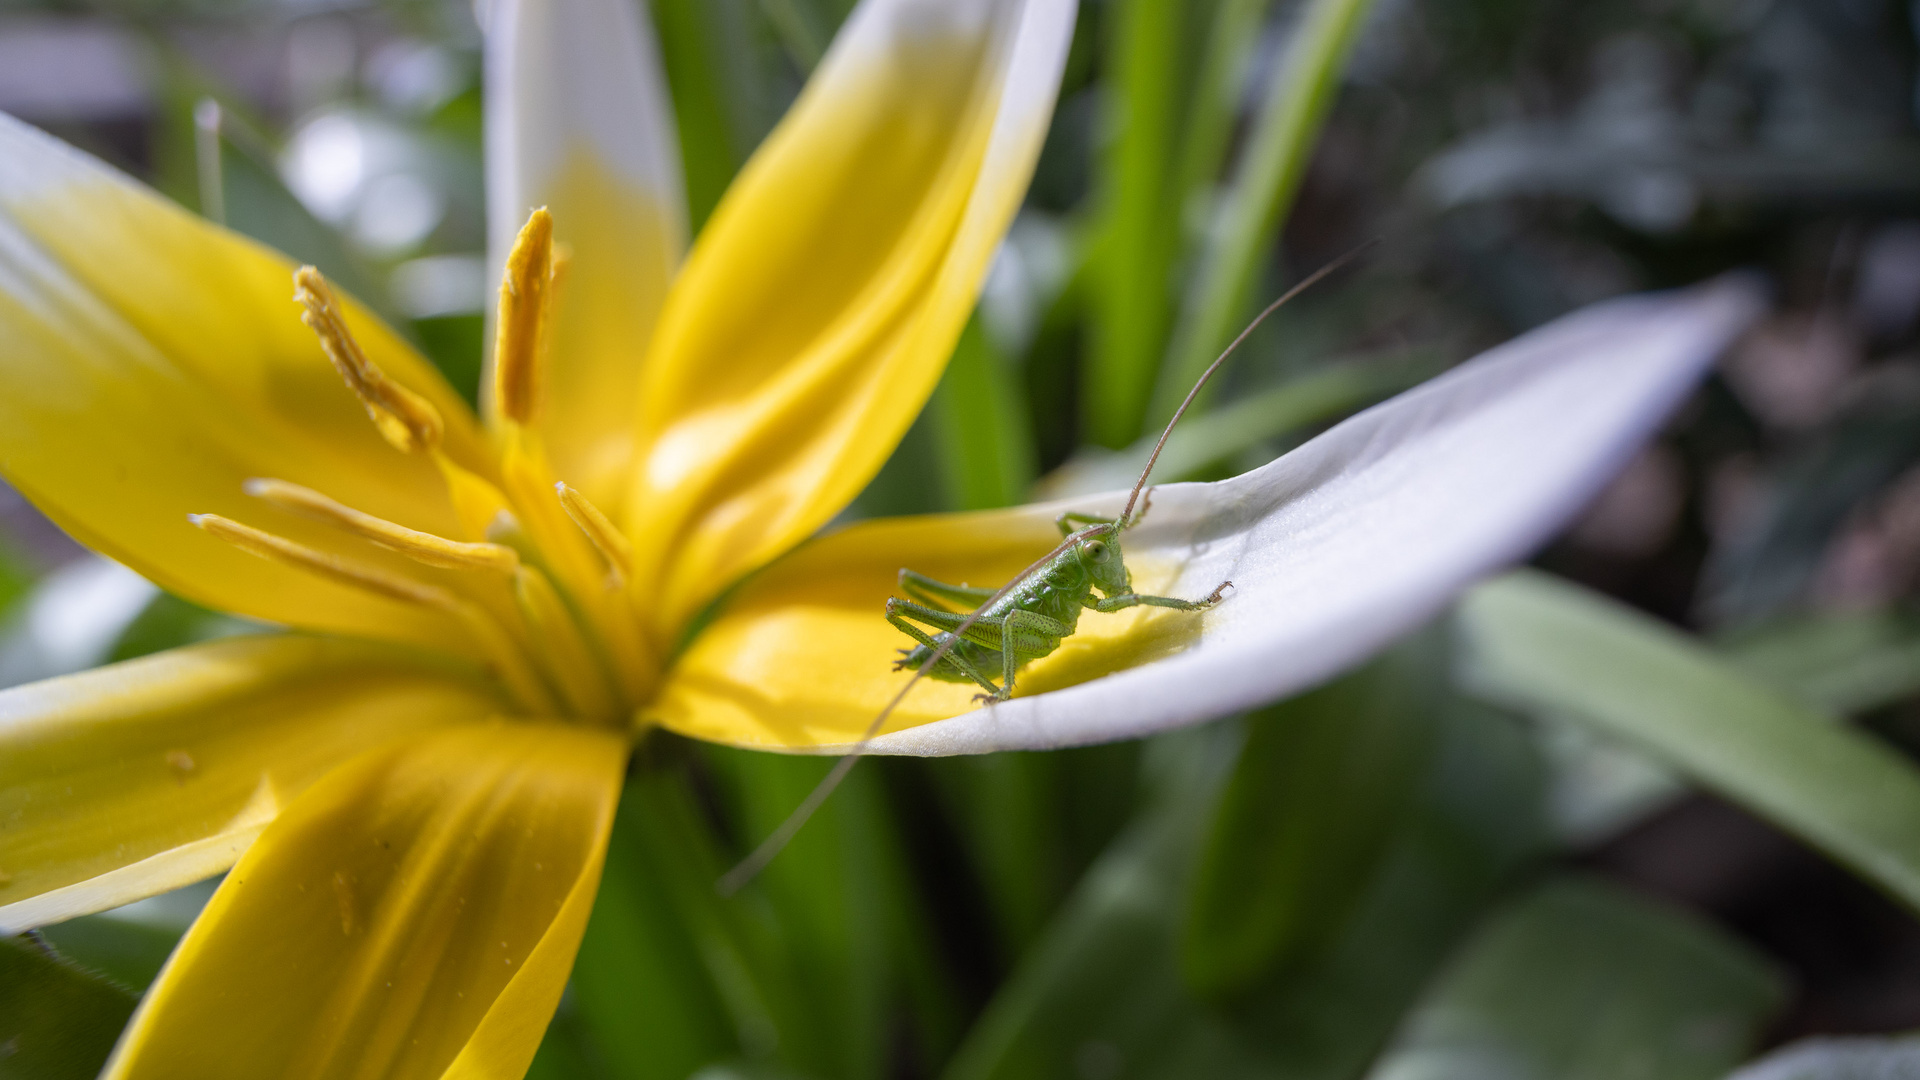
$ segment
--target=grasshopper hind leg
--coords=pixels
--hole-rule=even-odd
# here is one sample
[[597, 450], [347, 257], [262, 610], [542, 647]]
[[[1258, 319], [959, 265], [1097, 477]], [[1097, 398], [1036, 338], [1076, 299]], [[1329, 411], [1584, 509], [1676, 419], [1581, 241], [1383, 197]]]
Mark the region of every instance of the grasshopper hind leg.
[[[928, 676], [945, 681], [974, 681], [1000, 701], [1004, 692], [959, 650], [968, 643], [959, 641]], [[942, 643], [932, 635], [912, 624], [905, 615], [900, 614], [896, 607], [897, 601], [889, 598], [886, 618], [895, 627], [921, 643], [919, 648], [903, 650], [904, 656], [894, 664], [895, 670], [919, 667], [924, 661], [923, 650], [937, 650]]]

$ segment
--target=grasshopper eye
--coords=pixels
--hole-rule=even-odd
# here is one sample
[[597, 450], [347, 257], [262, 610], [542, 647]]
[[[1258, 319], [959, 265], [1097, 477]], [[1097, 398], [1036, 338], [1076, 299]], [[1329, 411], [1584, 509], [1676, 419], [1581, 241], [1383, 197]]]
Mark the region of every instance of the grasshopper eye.
[[1086, 545], [1085, 550], [1088, 558], [1095, 563], [1104, 563], [1110, 558], [1110, 551], [1107, 545], [1099, 541], [1092, 541]]

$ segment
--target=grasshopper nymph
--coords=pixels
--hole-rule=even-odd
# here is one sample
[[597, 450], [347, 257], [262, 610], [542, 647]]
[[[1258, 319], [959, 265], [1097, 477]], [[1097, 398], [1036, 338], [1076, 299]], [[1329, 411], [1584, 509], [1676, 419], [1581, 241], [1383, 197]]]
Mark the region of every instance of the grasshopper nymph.
[[[1148, 504], [1141, 495], [1168, 437], [1201, 389], [1247, 336], [1279, 307], [1371, 246], [1371, 241], [1308, 276], [1262, 310], [1203, 373], [1162, 432], [1119, 517], [1109, 519], [1069, 511], [1055, 519], [1064, 541], [997, 590], [948, 584], [904, 568], [899, 572], [899, 586], [915, 600], [888, 599], [887, 620], [919, 643], [894, 664], [896, 669], [914, 668], [914, 674], [879, 713], [856, 744], [773, 833], [717, 883], [722, 895], [732, 895], [773, 858], [844, 778], [919, 677], [980, 685], [986, 691], [975, 699], [991, 703], [1005, 701], [1014, 691], [1017, 669], [1029, 661], [1052, 654], [1076, 629], [1082, 609], [1112, 612], [1143, 604], [1199, 612], [1220, 603], [1232, 582], [1224, 582], [1205, 597], [1195, 601], [1134, 593], [1122, 550], [1121, 534], [1145, 516]], [[914, 625], [914, 620], [934, 629], [932, 634]], [[972, 609], [955, 612], [945, 605]]]
[[[945, 654], [925, 672], [928, 678], [952, 682], [975, 682], [986, 690], [976, 701], [1004, 702], [1014, 689], [1017, 670], [1027, 662], [1052, 654], [1076, 629], [1082, 608], [1107, 613], [1144, 605], [1187, 611], [1203, 611], [1219, 603], [1232, 582], [1224, 582], [1204, 598], [1193, 601], [1134, 592], [1123, 554], [1120, 534], [1140, 517], [1101, 518], [1069, 511], [1055, 519], [1065, 541], [1039, 567], [996, 597], [996, 590], [945, 583], [905, 568], [899, 572], [899, 587], [914, 600], [888, 599], [885, 613], [890, 623], [919, 642], [895, 662], [895, 669], [920, 669], [935, 652], [945, 647]], [[937, 634], [928, 634], [909, 619], [933, 628]], [[954, 631], [968, 621], [973, 616], [956, 641]], [[958, 613], [946, 605], [966, 606]]]

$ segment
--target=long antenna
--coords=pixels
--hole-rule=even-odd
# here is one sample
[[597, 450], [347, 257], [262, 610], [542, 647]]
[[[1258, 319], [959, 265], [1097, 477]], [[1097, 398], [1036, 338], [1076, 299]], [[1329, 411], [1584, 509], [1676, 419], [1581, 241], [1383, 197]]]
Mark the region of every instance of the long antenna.
[[1380, 242], [1376, 237], [1366, 242], [1331, 261], [1286, 291], [1268, 305], [1233, 339], [1200, 376], [1164, 428], [1139, 478], [1131, 492], [1119, 521], [1120, 528], [1125, 529], [1132, 520], [1135, 505], [1174, 427], [1196, 399], [1200, 392], [1226, 360], [1268, 317], [1292, 299]]
[[1234, 338], [1204, 372], [1166, 425], [1121, 514], [1113, 526], [1097, 524], [1071, 534], [1045, 555], [1041, 556], [974, 609], [927, 658], [869, 725], [860, 738], [773, 833], [769, 834], [749, 855], [720, 878], [715, 887], [722, 897], [729, 897], [747, 884], [776, 857], [845, 779], [909, 691], [941, 661], [986, 612], [1054, 558], [1089, 535], [1107, 528], [1125, 529], [1133, 517], [1133, 509], [1170, 434], [1199, 393], [1226, 360], [1264, 320], [1289, 301], [1381, 241], [1374, 238], [1320, 268], [1269, 304]]

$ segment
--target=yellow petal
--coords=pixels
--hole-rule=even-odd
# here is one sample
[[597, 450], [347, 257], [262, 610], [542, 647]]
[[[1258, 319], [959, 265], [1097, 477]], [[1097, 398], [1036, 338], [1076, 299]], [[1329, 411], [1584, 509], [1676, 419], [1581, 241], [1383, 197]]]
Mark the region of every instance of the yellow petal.
[[1026, 187], [1051, 111], [1075, 10], [1066, 0], [870, 0], [853, 14], [803, 94], [723, 198], [668, 298], [642, 383], [641, 459], [623, 518], [635, 535], [636, 579], [667, 638], [718, 591], [820, 527], [871, 478], [930, 394], [976, 297], [985, 269]]
[[270, 635], [204, 644], [0, 692], [0, 935], [112, 907], [198, 880], [227, 868], [288, 801], [334, 765], [387, 739], [481, 718], [501, 707], [471, 675], [384, 646], [296, 635]]
[[[863, 522], [803, 546], [752, 578], [678, 660], [649, 715], [671, 730], [705, 740], [764, 749], [825, 751], [853, 745], [912, 675], [892, 668], [902, 649], [915, 644], [884, 618], [886, 598], [899, 594], [896, 575], [903, 566], [948, 582], [998, 588], [1061, 540], [1052, 520], [1060, 506], [1030, 506], [1015, 509]], [[1016, 697], [1072, 685], [1180, 650], [1196, 626], [1192, 614], [1137, 608], [1112, 614], [1087, 613], [1059, 651], [1020, 669]], [[884, 731], [896, 731], [971, 711], [981, 687], [922, 679], [888, 721]], [[1127, 551], [1136, 589], [1151, 592], [1176, 576], [1176, 568], [1153, 553]]]
[[519, 1077], [524, 1072], [563, 989], [594, 897], [627, 753], [623, 738], [561, 725], [490, 724], [433, 735], [367, 753], [332, 772], [287, 809], [234, 868], [146, 997], [104, 1074], [113, 1078]]
[[557, 279], [541, 379], [544, 404], [534, 424], [560, 477], [609, 507], [623, 499], [633, 451], [633, 411], [642, 357], [673, 271], [684, 252], [686, 225], [678, 149], [666, 88], [645, 7], [623, 0], [495, 0], [487, 14], [487, 155], [492, 261], [497, 275], [519, 229], [535, 206], [549, 207], [564, 268]]
[[[210, 512], [270, 528], [312, 546], [347, 551], [334, 529], [264, 509], [241, 490], [251, 477], [274, 477], [311, 487], [362, 511], [438, 535], [462, 537], [438, 471], [427, 455], [405, 455], [386, 443], [334, 370], [292, 303], [292, 264], [257, 245], [200, 221], [77, 151], [0, 115], [0, 473], [77, 538], [175, 592], [206, 605], [297, 625], [427, 643], [457, 641], [463, 636], [442, 614], [381, 599], [255, 558], [193, 528], [186, 515]], [[362, 309], [348, 304], [347, 319], [375, 364], [437, 407], [445, 423], [445, 447], [450, 457], [481, 473], [489, 471], [471, 415], [432, 368]], [[412, 573], [405, 559], [375, 550], [356, 557]]]

